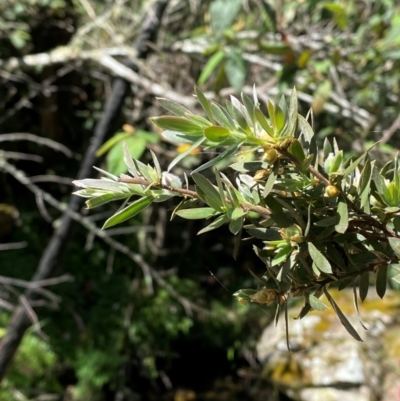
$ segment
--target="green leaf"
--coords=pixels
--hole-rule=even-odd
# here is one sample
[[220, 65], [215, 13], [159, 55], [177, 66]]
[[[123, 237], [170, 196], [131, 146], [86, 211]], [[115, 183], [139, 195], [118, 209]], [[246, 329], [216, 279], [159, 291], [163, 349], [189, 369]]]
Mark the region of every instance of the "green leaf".
[[242, 50], [238, 48], [231, 48], [227, 54], [227, 58], [225, 64], [225, 70], [227, 78], [230, 84], [237, 92], [241, 91], [245, 82], [247, 71], [246, 65], [242, 55]]
[[205, 163], [193, 171], [192, 174], [206, 169], [211, 167], [215, 165], [219, 162], [223, 160], [225, 160], [233, 154], [240, 148], [241, 144], [235, 144], [228, 148], [223, 152], [216, 157]]
[[351, 174], [359, 164], [363, 161], [367, 154], [368, 153], [364, 153], [357, 159], [348, 166], [342, 173], [343, 177], [345, 177]]
[[263, 190], [262, 196], [265, 198], [267, 197], [273, 188], [274, 184], [275, 184], [276, 176], [274, 171], [272, 171], [268, 178]]
[[368, 293], [369, 287], [369, 272], [365, 272], [360, 276], [359, 291], [359, 295], [362, 302], [366, 299]]
[[214, 209], [219, 211], [223, 211], [224, 202], [221, 199], [220, 195], [218, 191], [209, 180], [202, 175], [195, 173], [192, 176], [196, 184], [201, 190], [206, 198], [206, 202]]
[[155, 117], [151, 118], [151, 121], [162, 129], [169, 130], [194, 135], [203, 135], [203, 127], [190, 121], [186, 117], [166, 116], [162, 116], [160, 117]]
[[327, 159], [330, 153], [334, 153], [333, 152], [332, 146], [328, 138], [325, 138], [324, 142], [323, 147], [324, 160]]
[[275, 105], [275, 114], [274, 118], [276, 126], [277, 127], [275, 127], [278, 132], [282, 132], [281, 131], [285, 124], [285, 116], [281, 108], [277, 105]]
[[328, 274], [332, 273], [332, 269], [330, 264], [329, 262], [323, 254], [317, 249], [313, 243], [309, 242], [308, 243], [308, 249], [311, 257], [317, 268], [321, 271]]
[[245, 211], [240, 207], [237, 207], [230, 209], [227, 214], [229, 218], [230, 218], [233, 220], [237, 219], [245, 215], [246, 215], [246, 211]]
[[306, 141], [306, 142], [311, 143], [311, 139], [313, 138], [314, 134], [314, 132], [311, 126], [305, 118], [299, 114], [298, 115], [298, 123], [302, 134], [303, 134]]
[[219, 126], [211, 126], [204, 129], [204, 134], [207, 139], [213, 142], [217, 142], [218, 143], [223, 141], [230, 136], [230, 130], [226, 128]]
[[261, 126], [271, 138], [271, 140], [274, 136], [274, 132], [271, 124], [270, 123], [259, 108], [255, 108], [254, 113], [256, 119]]
[[198, 80], [198, 84], [201, 85], [205, 83], [209, 77], [222, 61], [224, 60], [225, 56], [225, 52], [224, 50], [220, 50], [216, 52], [209, 58], [209, 59], [203, 68], [199, 78]]
[[379, 297], [383, 298], [385, 294], [387, 286], [387, 265], [385, 265], [380, 267], [377, 273], [376, 282], [376, 291]]
[[363, 341], [357, 332], [354, 328], [340, 309], [329, 293], [325, 287], [324, 288], [324, 292], [327, 298], [338, 317], [341, 322], [346, 329], [352, 336], [354, 338], [358, 341], [362, 342]]
[[334, 226], [338, 224], [340, 220], [340, 216], [338, 215], [334, 215], [336, 216], [327, 217], [320, 220], [313, 224], [316, 226], [321, 227], [327, 227]]
[[237, 218], [239, 219], [231, 220], [229, 224], [229, 229], [232, 234], [237, 235], [242, 228], [243, 226], [243, 218]]
[[201, 90], [197, 87], [195, 87], [195, 91], [196, 95], [208, 118], [213, 124], [215, 124], [214, 117], [211, 109], [210, 102], [204, 95]]
[[216, 122], [222, 126], [227, 128], [231, 130], [235, 130], [235, 124], [230, 115], [219, 105], [215, 102], [210, 102], [210, 106], [214, 117], [215, 117]]
[[206, 219], [216, 214], [216, 213], [215, 209], [208, 207], [204, 207], [202, 208], [183, 209], [176, 211], [178, 212], [174, 213], [183, 218], [193, 220], [202, 219]]
[[115, 192], [122, 192], [127, 188], [125, 184], [120, 183], [106, 179], [102, 178], [104, 179], [89, 179], [77, 180], [73, 181], [73, 184], [79, 187], [84, 188], [97, 189]]
[[[123, 144], [119, 142], [115, 146], [111, 148], [107, 155], [107, 170], [112, 174], [117, 176], [128, 171], [128, 168], [124, 160]], [[127, 149], [132, 158], [137, 159], [141, 157], [143, 153], [146, 148], [146, 140], [142, 138], [136, 137], [130, 135], [124, 142]]]
[[340, 201], [338, 205], [337, 212], [339, 214], [340, 218], [339, 222], [335, 227], [336, 231], [339, 233], [345, 233], [348, 227], [349, 222], [348, 221], [348, 210], [347, 203], [344, 201]]
[[105, 229], [114, 226], [131, 218], [149, 206], [153, 202], [153, 197], [144, 197], [135, 201], [125, 208], [115, 214], [108, 219], [103, 225], [102, 229]]
[[321, 311], [327, 310], [329, 309], [321, 300], [314, 296], [310, 294], [309, 297], [309, 303], [312, 308], [316, 310]]
[[132, 133], [126, 132], [121, 132], [113, 136], [100, 147], [96, 152], [96, 156], [99, 157], [103, 156], [105, 154], [112, 148], [117, 144], [130, 137], [132, 137]]
[[360, 323], [362, 327], [366, 330], [368, 330], [368, 329], [363, 322], [361, 318], [360, 312], [359, 311], [357, 295], [356, 287], [357, 286], [353, 285], [353, 300], [357, 315]]
[[88, 209], [92, 209], [110, 202], [116, 200], [123, 199], [129, 197], [129, 195], [128, 194], [124, 194], [118, 193], [120, 194], [112, 193], [105, 193], [105, 194], [89, 199], [91, 200], [86, 201], [86, 204]]
[[198, 235], [208, 232], [217, 228], [221, 226], [229, 221], [229, 218], [224, 214], [217, 218], [209, 225], [204, 228], [198, 232]]
[[199, 135], [191, 135], [182, 133], [175, 131], [167, 130], [161, 133], [162, 136], [166, 141], [171, 142], [177, 144], [191, 144], [198, 141], [199, 139]]
[[178, 103], [169, 99], [163, 98], [157, 98], [157, 99], [161, 106], [175, 115], [180, 116], [185, 118], [186, 114], [191, 114], [190, 110], [186, 108]]
[[210, 6], [210, 20], [212, 29], [215, 35], [218, 37], [222, 34], [224, 30], [232, 25], [237, 15], [241, 9], [242, 5], [241, 0], [229, 0], [229, 4], [224, 0], [214, 0]]
[[390, 237], [388, 238], [389, 244], [390, 246], [395, 253], [398, 258], [400, 258], [400, 239], [394, 237]]
[[271, 262], [271, 266], [274, 266], [279, 264], [283, 262], [287, 259], [290, 254], [292, 250], [290, 243], [287, 243], [287, 245], [279, 249], [279, 250]]

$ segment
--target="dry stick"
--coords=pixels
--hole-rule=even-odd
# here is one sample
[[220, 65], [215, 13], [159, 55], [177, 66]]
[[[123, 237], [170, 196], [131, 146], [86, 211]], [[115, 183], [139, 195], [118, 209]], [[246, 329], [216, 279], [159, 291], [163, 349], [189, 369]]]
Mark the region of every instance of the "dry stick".
[[[92, 167], [95, 163], [96, 158], [95, 154], [97, 150], [105, 140], [112, 130], [130, 86], [128, 82], [118, 77], [114, 82], [111, 96], [107, 101], [103, 115], [95, 129], [94, 135], [84, 157], [76, 179], [83, 179], [89, 177], [92, 172]], [[73, 226], [73, 219], [68, 211], [76, 213], [81, 207], [83, 203], [79, 197], [71, 196], [70, 200], [62, 217], [61, 224], [55, 231], [39, 262], [37, 270], [31, 281], [43, 280], [51, 277], [63, 258]], [[13, 312], [7, 331], [0, 344], [0, 379], [2, 381], [25, 332], [32, 323], [24, 307], [20, 305]], [[160, 21], [167, 4], [168, 0], [158, 0], [154, 4], [146, 18], [141, 32], [135, 45], [139, 58], [145, 58], [150, 51], [147, 42], [154, 42], [160, 25]], [[37, 296], [33, 291], [28, 289], [24, 295], [29, 302], [33, 301]], [[127, 64], [132, 68], [136, 67], [134, 63], [128, 60]]]

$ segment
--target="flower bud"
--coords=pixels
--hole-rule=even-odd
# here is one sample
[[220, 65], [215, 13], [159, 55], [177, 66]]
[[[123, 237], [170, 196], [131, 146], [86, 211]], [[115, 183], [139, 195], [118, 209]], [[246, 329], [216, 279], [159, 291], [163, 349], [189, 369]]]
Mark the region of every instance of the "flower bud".
[[267, 162], [268, 164], [273, 165], [276, 161], [278, 158], [278, 152], [273, 148], [268, 148], [270, 149], [266, 149], [262, 157], [262, 160]]
[[326, 197], [333, 198], [339, 196], [340, 192], [341, 192], [336, 186], [332, 185], [328, 185], [325, 189], [325, 191], [324, 196]]

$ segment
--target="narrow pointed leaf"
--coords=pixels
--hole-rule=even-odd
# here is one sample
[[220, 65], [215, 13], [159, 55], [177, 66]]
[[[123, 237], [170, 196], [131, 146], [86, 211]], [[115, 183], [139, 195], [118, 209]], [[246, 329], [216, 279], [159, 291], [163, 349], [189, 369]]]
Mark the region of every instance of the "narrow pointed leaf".
[[210, 106], [215, 119], [218, 124], [231, 130], [235, 129], [235, 124], [231, 117], [230, 116], [221, 106], [214, 102], [210, 102]]
[[112, 137], [101, 146], [96, 152], [96, 156], [99, 157], [103, 156], [105, 154], [118, 143], [132, 136], [132, 133], [127, 132], [123, 132], [117, 134]]
[[201, 219], [206, 219], [216, 214], [216, 212], [213, 208], [205, 207], [204, 208], [200, 208], [182, 209], [175, 212], [175, 214], [183, 218], [192, 220]]
[[118, 193], [120, 194], [112, 193], [107, 193], [93, 198], [87, 201], [86, 202], [87, 208], [90, 209], [100, 206], [115, 200], [123, 199], [129, 197], [129, 196], [130, 195]]
[[340, 309], [329, 293], [326, 288], [324, 288], [324, 292], [333, 309], [341, 322], [346, 329], [352, 337], [361, 342], [363, 341], [357, 332], [354, 328]]
[[107, 220], [103, 225], [102, 229], [108, 228], [125, 221], [131, 218], [142, 211], [152, 203], [154, 197], [144, 197], [135, 201], [125, 208], [118, 212]]
[[208, 118], [213, 124], [215, 123], [210, 104], [209, 100], [207, 99], [198, 87], [195, 87], [195, 93]]
[[354, 286], [353, 284], [353, 298], [354, 304], [359, 321], [361, 325], [364, 329], [364, 330], [368, 330], [368, 329], [363, 322], [361, 318], [361, 316], [359, 312], [358, 301], [357, 293], [355, 284]]
[[329, 309], [321, 300], [314, 296], [310, 294], [309, 297], [309, 302], [311, 307], [316, 310], [321, 311], [327, 310]]
[[376, 291], [379, 297], [383, 298], [385, 294], [387, 286], [387, 265], [383, 265], [385, 266], [380, 267], [377, 273], [376, 282]]
[[199, 231], [197, 235], [203, 234], [204, 233], [215, 229], [221, 226], [229, 221], [229, 218], [225, 215], [221, 215], [212, 222], [212, 223], [201, 230]]
[[335, 227], [336, 231], [339, 233], [345, 233], [348, 227], [349, 222], [348, 221], [348, 210], [347, 203], [344, 201], [340, 201], [338, 205], [337, 212], [339, 214], [340, 218], [339, 222]]
[[215, 52], [208, 60], [204, 66], [198, 80], [198, 84], [201, 85], [205, 83], [210, 76], [218, 66], [224, 59], [225, 57], [225, 52], [222, 50], [218, 50], [220, 51]]
[[388, 239], [390, 247], [391, 247], [394, 252], [395, 252], [396, 256], [400, 258], [400, 239], [393, 237], [389, 237]]
[[162, 129], [185, 133], [193, 135], [202, 135], [202, 126], [194, 123], [186, 118], [185, 117], [167, 116], [162, 116], [160, 117], [154, 117], [150, 120]]
[[206, 198], [206, 202], [212, 207], [217, 210], [222, 211], [223, 205], [219, 192], [209, 180], [203, 176], [196, 173], [191, 175], [192, 176], [196, 184], [201, 190]]
[[359, 290], [359, 295], [362, 302], [366, 299], [368, 293], [369, 287], [369, 272], [365, 272], [367, 273], [363, 273], [360, 277]]
[[176, 102], [169, 99], [163, 98], [157, 98], [158, 101], [163, 108], [178, 116], [184, 117], [187, 113], [191, 114], [190, 110], [189, 110], [183, 106]]

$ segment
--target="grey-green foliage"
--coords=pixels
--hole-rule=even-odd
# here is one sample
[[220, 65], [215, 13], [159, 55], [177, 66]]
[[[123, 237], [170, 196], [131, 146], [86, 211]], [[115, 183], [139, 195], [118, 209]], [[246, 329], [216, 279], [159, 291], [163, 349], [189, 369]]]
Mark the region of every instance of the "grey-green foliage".
[[[196, 95], [204, 110], [206, 118], [194, 114], [172, 101], [162, 98], [162, 105], [176, 116], [153, 117], [153, 122], [164, 130], [163, 137], [174, 142], [191, 144], [187, 151], [170, 164], [167, 172], [163, 172], [153, 153], [154, 167], [132, 159], [126, 146], [124, 159], [131, 175], [114, 176], [105, 172], [106, 177], [99, 180], [83, 180], [74, 182], [80, 188], [75, 194], [89, 198], [87, 205], [92, 207], [119, 199], [127, 200], [122, 208], [105, 222], [105, 228], [118, 224], [140, 212], [153, 202], [160, 202], [173, 197], [183, 198], [172, 214], [188, 219], [204, 219], [210, 221], [199, 233], [205, 233], [227, 223], [236, 240], [235, 255], [243, 238], [253, 239], [255, 252], [265, 266], [261, 288], [239, 290], [234, 295], [243, 303], [253, 302], [267, 305], [276, 304], [278, 313], [290, 297], [302, 297], [305, 301], [300, 317], [315, 309], [323, 310], [327, 307], [318, 299], [324, 294], [341, 321], [352, 336], [361, 339], [328, 292], [330, 284], [338, 285], [340, 289], [360, 283], [359, 297], [364, 300], [367, 294], [370, 276], [375, 276], [377, 293], [383, 298], [387, 284], [387, 271], [399, 270], [400, 244], [400, 169], [398, 157], [381, 168], [365, 153], [355, 160], [346, 160], [336, 142], [325, 141], [322, 149], [318, 149], [309, 120], [298, 114], [297, 93], [293, 91], [288, 103], [283, 98], [278, 104], [268, 101], [266, 115], [260, 108], [255, 89], [253, 99], [243, 94], [240, 100], [232, 96], [226, 107], [210, 101], [196, 87]], [[226, 148], [223, 154], [197, 168], [192, 174], [196, 191], [184, 187], [169, 171], [183, 157], [198, 145], [205, 148]], [[235, 183], [214, 167], [222, 160], [229, 161], [228, 165], [238, 172]], [[238, 162], [234, 156], [243, 147], [254, 154], [253, 161]], [[215, 172], [215, 180], [211, 181], [199, 172], [212, 167]], [[399, 275], [390, 279], [400, 283]]]

